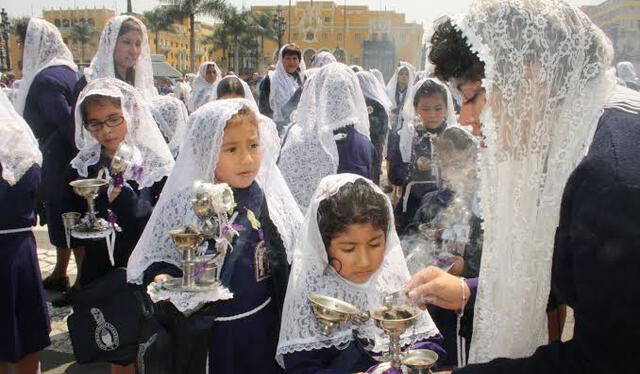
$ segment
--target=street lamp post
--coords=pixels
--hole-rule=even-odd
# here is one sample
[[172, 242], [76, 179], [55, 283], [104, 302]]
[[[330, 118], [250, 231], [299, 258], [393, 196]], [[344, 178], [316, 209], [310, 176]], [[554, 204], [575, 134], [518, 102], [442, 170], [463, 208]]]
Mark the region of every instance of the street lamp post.
[[4, 41], [3, 45], [0, 45], [0, 71], [11, 71], [11, 61], [9, 45], [10, 32], [10, 24], [6, 10], [3, 7], [0, 12], [0, 31], [1, 35], [0, 40]]
[[284, 34], [287, 27], [287, 23], [284, 18], [282, 14], [282, 9], [280, 5], [278, 5], [276, 9], [276, 13], [274, 17], [273, 21], [276, 26], [276, 30], [278, 43], [278, 51], [279, 51], [282, 45], [282, 39]]

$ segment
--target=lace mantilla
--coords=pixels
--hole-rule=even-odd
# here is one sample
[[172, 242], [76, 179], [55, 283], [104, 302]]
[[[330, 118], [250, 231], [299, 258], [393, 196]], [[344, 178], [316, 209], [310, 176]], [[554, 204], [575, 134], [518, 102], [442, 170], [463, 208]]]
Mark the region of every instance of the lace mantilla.
[[[191, 113], [196, 111], [198, 108], [207, 103], [215, 100], [216, 85], [222, 78], [222, 74], [216, 63], [212, 61], [206, 61], [201, 64], [198, 71], [198, 74], [195, 78], [192, 84], [192, 91], [191, 91], [188, 103], [188, 108]], [[216, 73], [216, 80], [212, 83], [207, 82], [206, 78], [206, 74], [209, 66], [213, 66]]]
[[355, 74], [359, 81], [363, 94], [365, 97], [376, 101], [382, 105], [385, 109], [388, 115], [393, 107], [393, 104], [389, 98], [386, 92], [384, 85], [376, 78], [374, 74], [368, 71], [361, 71]]
[[173, 156], [176, 157], [178, 153], [187, 129], [188, 116], [188, 112], [186, 107], [182, 101], [172, 96], [157, 96], [152, 99], [151, 106], [152, 115], [163, 135], [167, 139], [169, 148]]
[[[321, 333], [307, 299], [308, 293], [317, 293], [337, 298], [352, 304], [362, 311], [370, 311], [382, 305], [382, 297], [386, 294], [402, 288], [409, 281], [410, 276], [395, 228], [393, 220], [393, 209], [389, 200], [377, 186], [367, 180], [374, 190], [385, 197], [389, 214], [389, 227], [387, 231], [385, 255], [381, 266], [365, 284], [356, 284], [342, 278], [328, 263], [327, 253], [318, 228], [317, 211], [321, 201], [337, 193], [341, 186], [364, 178], [351, 174], [339, 174], [325, 177], [320, 183], [313, 196], [295, 247], [293, 263], [283, 309], [282, 320], [287, 322], [281, 326], [277, 355], [280, 363], [283, 354], [332, 347], [344, 347], [353, 337], [352, 326], [340, 326], [328, 337]], [[436, 335], [438, 331], [426, 310], [418, 317], [415, 327], [408, 330], [402, 337], [402, 343], [407, 344]], [[371, 340], [373, 344], [370, 350], [379, 353], [387, 348], [388, 340], [379, 329], [375, 327], [373, 321], [369, 320], [357, 329], [357, 335], [361, 338]]]
[[548, 300], [554, 235], [562, 192], [569, 175], [583, 156], [593, 136], [598, 118], [614, 84], [612, 71], [608, 71], [613, 55], [611, 44], [601, 31], [577, 8], [558, 0], [480, 0], [475, 2], [467, 13], [454, 19], [454, 23], [467, 38], [471, 48], [485, 64], [485, 78], [483, 82], [487, 96], [487, 104], [481, 118], [487, 147], [480, 152], [481, 191], [484, 219], [484, 242], [470, 362], [483, 362], [498, 357], [523, 357], [531, 354], [537, 346], [546, 343], [547, 327], [545, 309]]
[[219, 286], [207, 292], [180, 292], [158, 287], [156, 283], [152, 282], [147, 287], [147, 292], [153, 302], [156, 303], [160, 301], [168, 300], [182, 313], [188, 316], [195, 312], [207, 303], [224, 300], [229, 300], [233, 298], [233, 294], [225, 286]]
[[[282, 53], [287, 46], [287, 44], [280, 49], [278, 55], [278, 59], [274, 73], [269, 75], [270, 79], [270, 91], [269, 100], [270, 106], [273, 111], [273, 119], [277, 122], [285, 121], [286, 119], [282, 117], [281, 109], [290, 99], [299, 87], [299, 83], [291, 74], [287, 73], [284, 67]], [[299, 72], [293, 73], [295, 74], [302, 74], [306, 68], [304, 59], [301, 59], [299, 67]], [[300, 75], [300, 80], [303, 77]]]
[[15, 185], [33, 164], [42, 165], [42, 155], [39, 149], [38, 143], [31, 129], [22, 117], [16, 111], [4, 92], [0, 91], [0, 163], [2, 171], [2, 178], [11, 186]]

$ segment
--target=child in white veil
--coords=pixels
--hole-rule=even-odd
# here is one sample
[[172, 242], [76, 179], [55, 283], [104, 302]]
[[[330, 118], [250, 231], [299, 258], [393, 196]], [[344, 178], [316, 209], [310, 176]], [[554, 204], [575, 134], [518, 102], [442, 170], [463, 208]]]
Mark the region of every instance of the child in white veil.
[[185, 105], [179, 98], [166, 95], [164, 96], [158, 96], [152, 99], [151, 106], [153, 117], [165, 138], [174, 157], [176, 158], [185, 135], [189, 115]]
[[198, 74], [194, 80], [192, 85], [192, 89], [187, 106], [190, 112], [194, 112], [201, 106], [211, 101], [215, 100], [215, 88], [217, 84], [222, 78], [222, 74], [216, 63], [212, 61], [205, 61], [199, 66]]
[[273, 122], [262, 116], [257, 116], [249, 101], [242, 99], [225, 99], [208, 103], [191, 115], [188, 134], [181, 149], [174, 171], [168, 180], [161, 198], [128, 264], [128, 281], [135, 283], [147, 283], [158, 273], [173, 273], [181, 262], [168, 231], [198, 222], [191, 206], [191, 187], [195, 178], [227, 183], [233, 190], [237, 215], [233, 224], [242, 227], [232, 242], [233, 249], [226, 256], [220, 274], [221, 282], [234, 293], [234, 300], [214, 304], [216, 315], [211, 330], [209, 361], [209, 372], [277, 373], [279, 369], [274, 360], [281, 306], [288, 276], [288, 264], [293, 246], [294, 237], [301, 226], [302, 216], [275, 163], [279, 148], [279, 141]]
[[[364, 372], [376, 363], [370, 355], [383, 352], [387, 347], [388, 339], [370, 320], [358, 327], [354, 333], [348, 324], [336, 326], [328, 336], [323, 334], [316, 321], [307, 297], [311, 293], [337, 298], [351, 304], [363, 312], [370, 311], [381, 306], [384, 296], [403, 288], [410, 276], [394, 225], [392, 207], [388, 198], [378, 187], [368, 180], [353, 174], [337, 174], [323, 178], [313, 196], [295, 247], [293, 263], [283, 310], [277, 357], [284, 366], [286, 373], [343, 373]], [[417, 319], [415, 326], [402, 335], [401, 343], [404, 348], [419, 341], [420, 348], [428, 348], [444, 355], [439, 345], [441, 337], [428, 312], [422, 312]]]

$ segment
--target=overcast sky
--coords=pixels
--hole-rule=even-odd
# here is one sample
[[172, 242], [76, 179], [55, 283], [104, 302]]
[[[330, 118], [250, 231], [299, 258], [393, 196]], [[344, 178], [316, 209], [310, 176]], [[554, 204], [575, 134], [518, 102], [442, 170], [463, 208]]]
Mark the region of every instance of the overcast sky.
[[[454, 14], [463, 10], [473, 1], [471, 0], [346, 0], [347, 5], [368, 5], [370, 9], [378, 10], [383, 9], [393, 10], [405, 13], [408, 21], [421, 22], [428, 26], [435, 19], [445, 14]], [[76, 7], [80, 8], [87, 7], [110, 8], [122, 12], [126, 10], [126, 0], [13, 0], [3, 0], [3, 5], [11, 17], [26, 16], [41, 16], [43, 8], [71, 8]], [[287, 5], [289, 0], [227, 0], [227, 2], [239, 7], [243, 6], [248, 7], [252, 5]], [[160, 4], [160, 0], [132, 0], [134, 12], [141, 12], [152, 8]], [[602, 3], [606, 0], [567, 0], [571, 3], [578, 5], [590, 5]], [[338, 4], [344, 4], [344, 0], [339, 0]]]

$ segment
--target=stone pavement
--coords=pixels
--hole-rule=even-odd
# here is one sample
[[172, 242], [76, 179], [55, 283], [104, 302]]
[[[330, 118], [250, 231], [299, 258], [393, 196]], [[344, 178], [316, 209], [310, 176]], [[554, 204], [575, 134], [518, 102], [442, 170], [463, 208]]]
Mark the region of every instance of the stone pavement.
[[[67, 328], [66, 319], [72, 312], [71, 307], [55, 308], [51, 307], [51, 300], [59, 293], [47, 291], [46, 298], [51, 320], [51, 330], [50, 337], [52, 345], [42, 352], [41, 359], [41, 370], [43, 374], [106, 374], [110, 373], [109, 364], [94, 364], [80, 365], [75, 362], [72, 347]], [[37, 227], [34, 231], [36, 238], [38, 249], [38, 258], [43, 278], [47, 276], [53, 271], [56, 261], [56, 250], [49, 243], [46, 227]], [[76, 272], [76, 265], [72, 255], [68, 270], [71, 283], [75, 280]]]

